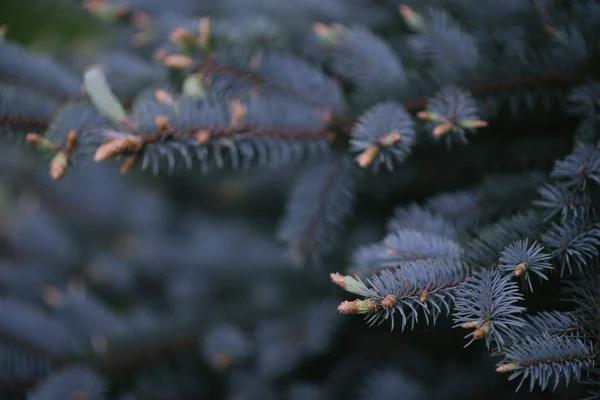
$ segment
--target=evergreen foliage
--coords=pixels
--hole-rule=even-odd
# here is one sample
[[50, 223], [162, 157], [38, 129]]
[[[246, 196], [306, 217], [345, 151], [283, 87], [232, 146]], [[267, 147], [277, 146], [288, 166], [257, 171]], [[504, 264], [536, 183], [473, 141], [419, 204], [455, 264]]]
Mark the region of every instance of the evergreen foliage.
[[[600, 58], [600, 3], [590, 0], [438, 0], [434, 1], [394, 0], [174, 0], [39, 0], [37, 5], [95, 20], [103, 29], [103, 42], [85, 52], [66, 46], [57, 54], [43, 55], [12, 40], [9, 27], [0, 33], [0, 399], [313, 399], [476, 398], [517, 391], [522, 398], [600, 398], [600, 267]], [[332, 292], [332, 282], [348, 293]]]

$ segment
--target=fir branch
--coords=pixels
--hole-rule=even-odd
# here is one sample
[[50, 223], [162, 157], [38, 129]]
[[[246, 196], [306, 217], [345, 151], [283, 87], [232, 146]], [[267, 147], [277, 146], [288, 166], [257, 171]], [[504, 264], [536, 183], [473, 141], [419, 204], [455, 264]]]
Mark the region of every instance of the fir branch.
[[487, 127], [488, 123], [480, 119], [477, 105], [475, 101], [468, 92], [463, 92], [455, 86], [451, 85], [441, 89], [436, 96], [429, 101], [426, 110], [417, 114], [418, 117], [428, 122], [428, 126], [432, 131], [432, 135], [435, 140], [439, 140], [444, 138], [449, 148], [455, 141], [460, 144], [464, 144], [468, 143], [466, 134], [473, 131], [477, 128], [482, 128]]
[[468, 260], [475, 265], [486, 266], [494, 265], [497, 261], [499, 255], [504, 248], [515, 241], [530, 238], [534, 238], [544, 226], [542, 218], [533, 210], [529, 210], [500, 220], [495, 223], [485, 227], [477, 232], [474, 239], [469, 242], [466, 246], [466, 251]]
[[[553, 71], [548, 71], [535, 77], [523, 77], [502, 79], [469, 85], [459, 86], [463, 91], [468, 92], [476, 98], [498, 96], [505, 93], [535, 90], [540, 88], [547, 87], [562, 89], [581, 83], [589, 79], [588, 75], [583, 73], [569, 74]], [[407, 100], [403, 102], [404, 107], [410, 112], [417, 112], [425, 109], [430, 100], [429, 96], [418, 99]]]
[[574, 115], [581, 116], [587, 116], [597, 118], [600, 111], [600, 82], [593, 81], [574, 87], [569, 94], [567, 100], [567, 110]]
[[361, 274], [369, 273], [386, 268], [393, 268], [405, 261], [430, 260], [460, 260], [463, 256], [463, 250], [460, 244], [451, 239], [434, 234], [421, 232], [413, 229], [402, 229], [393, 232], [386, 236], [382, 242], [360, 248], [353, 254], [352, 271]]
[[581, 372], [593, 368], [596, 356], [592, 346], [588, 341], [569, 336], [550, 336], [546, 334], [542, 336], [526, 338], [522, 341], [516, 342], [506, 351], [504, 360], [498, 364], [497, 372], [511, 372], [509, 380], [520, 378], [517, 390], [518, 391], [525, 381], [529, 380], [531, 391], [537, 385], [543, 390], [550, 388], [554, 391], [562, 381], [567, 385], [571, 380], [579, 381], [581, 377]]
[[526, 322], [521, 334], [523, 336], [543, 336], [544, 334], [561, 336], [568, 335], [581, 335], [584, 328], [581, 316], [576, 312], [548, 311], [543, 311], [533, 315], [524, 315]]
[[450, 222], [440, 215], [420, 206], [415, 203], [411, 203], [410, 205], [396, 208], [392, 218], [387, 222], [387, 231], [395, 231], [403, 229], [413, 229], [425, 233], [430, 233], [451, 239], [456, 239], [458, 234], [456, 229]]
[[410, 152], [415, 139], [415, 134], [411, 118], [402, 107], [393, 103], [381, 103], [365, 113], [353, 129], [350, 142], [351, 151], [359, 155], [355, 158], [362, 169], [372, 166], [376, 173], [381, 163], [391, 171], [395, 165], [403, 161]]
[[511, 273], [518, 278], [528, 286], [530, 291], [534, 291], [531, 281], [531, 276], [535, 275], [544, 280], [548, 280], [544, 270], [552, 270], [553, 268], [549, 261], [551, 256], [543, 252], [544, 248], [535, 242], [529, 245], [528, 238], [511, 244], [504, 249], [500, 256], [498, 266], [499, 270], [505, 273]]
[[[218, 82], [225, 77], [232, 78], [231, 84], [239, 85], [240, 83], [247, 82], [251, 85], [251, 89], [257, 91], [272, 91], [282, 96], [288, 96], [299, 101], [318, 107], [330, 110], [331, 114], [338, 114], [344, 110], [344, 102], [341, 90], [337, 83], [318, 70], [297, 58], [268, 52], [262, 53], [258, 52], [250, 55], [232, 55], [228, 53], [214, 55], [200, 65], [198, 73], [209, 89], [217, 89], [217, 93], [223, 91], [222, 87], [225, 82]], [[251, 92], [247, 88], [244, 92]]]
[[[534, 199], [537, 194], [537, 187], [545, 180], [542, 174], [533, 172], [519, 175], [500, 174], [487, 176], [481, 183], [466, 190], [449, 193], [441, 193], [426, 200], [424, 206], [453, 224], [458, 232], [468, 231], [477, 226], [492, 222], [498, 218], [509, 215], [530, 205], [530, 201]], [[509, 186], [514, 190], [504, 190]]]
[[336, 245], [340, 228], [345, 218], [351, 211], [354, 202], [357, 173], [351, 160], [344, 153], [334, 153], [321, 161], [309, 164], [299, 178], [289, 200], [285, 218], [280, 223], [278, 237], [288, 245], [291, 251], [292, 258], [296, 263], [303, 264], [308, 261], [319, 262], [322, 256], [327, 255]]
[[395, 328], [395, 312], [400, 313], [402, 331], [410, 321], [412, 329], [418, 321], [420, 313], [428, 324], [435, 324], [436, 320], [443, 312], [450, 313], [450, 304], [455, 300], [455, 290], [467, 277], [469, 273], [467, 265], [457, 260], [434, 260], [403, 262], [393, 269], [384, 270], [368, 279], [366, 284], [369, 289], [362, 295], [368, 297], [364, 300], [345, 301], [338, 306], [338, 310], [345, 314], [364, 314], [367, 321], [370, 325], [378, 325], [387, 320], [391, 320], [391, 329]]
[[567, 188], [550, 184], [545, 184], [539, 188], [539, 192], [542, 198], [533, 202], [537, 206], [546, 209], [548, 213], [545, 220], [549, 220], [559, 214], [562, 221], [579, 218], [585, 219], [588, 214], [592, 211], [592, 198], [586, 193], [580, 193], [572, 191]]
[[338, 24], [327, 25], [316, 22], [313, 26], [313, 31], [320, 46], [326, 64], [336, 76], [356, 87], [355, 100], [358, 104], [371, 105], [391, 99], [395, 91], [401, 91], [407, 82], [407, 75], [400, 59], [390, 46], [379, 37], [366, 29], [358, 27], [349, 28]]
[[26, 136], [28, 142], [50, 158], [50, 175], [54, 180], [61, 179], [65, 174], [69, 167], [76, 163], [83, 164], [90, 161], [92, 155], [100, 144], [102, 139], [100, 131], [107, 128], [108, 124], [96, 111], [93, 107], [85, 103], [69, 103], [61, 108], [46, 131], [42, 135], [38, 133], [30, 133]]
[[417, 32], [409, 38], [409, 44], [422, 58], [432, 62], [434, 73], [437, 79], [446, 82], [455, 80], [478, 67], [481, 62], [481, 58], [476, 38], [459, 25], [446, 11], [430, 8], [423, 16], [419, 16], [419, 24], [415, 27]]
[[467, 337], [472, 337], [467, 346], [476, 340], [485, 339], [488, 350], [494, 343], [498, 349], [503, 348], [507, 339], [513, 339], [518, 336], [519, 330], [525, 324], [521, 314], [525, 311], [524, 307], [515, 304], [524, 298], [510, 276], [504, 276], [497, 270], [482, 270], [471, 277], [464, 283], [459, 286], [455, 294], [456, 298], [454, 316], [455, 326], [474, 329]]
[[130, 126], [129, 131], [106, 131], [107, 141], [98, 148], [95, 157], [98, 162], [122, 155], [128, 156], [133, 165], [123, 164], [124, 173], [139, 162], [146, 169], [150, 164], [156, 174], [159, 169], [159, 160], [166, 158], [171, 171], [175, 168], [176, 160], [184, 160], [186, 168], [191, 168], [194, 156], [199, 162], [204, 173], [214, 166], [223, 168], [225, 152], [233, 168], [238, 168], [243, 161], [243, 168], [248, 168], [249, 162], [257, 157], [260, 165], [273, 167], [285, 162], [290, 163], [299, 159], [303, 154], [320, 151], [331, 138], [321, 114], [315, 110], [302, 104], [280, 100], [274, 103], [271, 98], [253, 97], [245, 101], [221, 99], [210, 96], [200, 99], [184, 96], [166, 100], [149, 99], [136, 104], [127, 119], [126, 124]]
[[561, 275], [567, 270], [571, 273], [584, 267], [586, 263], [599, 254], [600, 238], [600, 225], [595, 222], [590, 223], [586, 220], [578, 219], [573, 221], [566, 221], [561, 225], [553, 223], [551, 229], [543, 235], [542, 240], [549, 249], [552, 250], [552, 255], [560, 261], [561, 265]]
[[552, 177], [558, 180], [565, 186], [585, 190], [589, 181], [593, 182], [600, 185], [600, 145], [596, 144], [590, 144], [580, 143], [572, 153], [563, 159], [556, 161], [552, 173]]

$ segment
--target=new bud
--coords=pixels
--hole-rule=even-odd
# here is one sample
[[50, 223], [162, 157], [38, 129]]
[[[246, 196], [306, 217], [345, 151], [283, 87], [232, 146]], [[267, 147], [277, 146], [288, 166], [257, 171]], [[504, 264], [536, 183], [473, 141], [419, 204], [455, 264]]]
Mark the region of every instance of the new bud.
[[402, 18], [411, 30], [419, 32], [425, 30], [427, 26], [422, 17], [410, 7], [405, 5], [400, 5], [398, 10]]
[[174, 55], [169, 55], [164, 58], [163, 63], [167, 68], [176, 69], [186, 69], [191, 67], [194, 63], [193, 59], [187, 56], [183, 55], [173, 54]]

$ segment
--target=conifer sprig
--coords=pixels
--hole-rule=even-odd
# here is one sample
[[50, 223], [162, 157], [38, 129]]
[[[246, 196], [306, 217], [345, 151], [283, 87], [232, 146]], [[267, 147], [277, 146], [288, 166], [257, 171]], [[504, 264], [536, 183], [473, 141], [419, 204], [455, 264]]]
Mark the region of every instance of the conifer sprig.
[[554, 268], [550, 262], [551, 256], [545, 253], [543, 247], [536, 242], [529, 244], [529, 239], [519, 241], [515, 242], [505, 248], [501, 254], [499, 260], [499, 268], [501, 272], [512, 274], [526, 284], [530, 291], [533, 291], [531, 276], [537, 276], [544, 280], [548, 280], [547, 273]]
[[519, 329], [525, 325], [521, 314], [525, 311], [524, 307], [516, 304], [524, 299], [517, 286], [510, 276], [503, 275], [497, 270], [482, 270], [471, 277], [464, 283], [458, 287], [455, 295], [456, 299], [454, 318], [456, 325], [466, 329], [474, 329], [469, 335], [471, 338], [467, 346], [476, 340], [485, 339], [486, 345], [489, 349], [493, 345], [498, 349], [503, 348], [507, 342], [519, 336]]

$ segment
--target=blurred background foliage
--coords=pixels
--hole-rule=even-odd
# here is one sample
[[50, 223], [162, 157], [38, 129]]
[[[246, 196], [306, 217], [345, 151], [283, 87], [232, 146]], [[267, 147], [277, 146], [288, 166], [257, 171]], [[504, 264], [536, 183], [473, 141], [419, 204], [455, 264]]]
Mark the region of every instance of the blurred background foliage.
[[[122, 177], [114, 165], [94, 165], [73, 169], [66, 180], [54, 183], [48, 176], [47, 165], [24, 147], [2, 146], [0, 150], [0, 282], [3, 294], [59, 311], [71, 296], [89, 295], [86, 300], [64, 307], [64, 319], [72, 321], [74, 330], [85, 330], [100, 353], [107, 354], [98, 365], [111, 378], [110, 393], [131, 393], [141, 399], [212, 399], [414, 399], [455, 398], [470, 399], [533, 398], [526, 392], [514, 394], [514, 384], [494, 372], [494, 362], [480, 346], [463, 349], [463, 332], [451, 329], [451, 321], [443, 320], [438, 326], [409, 332], [389, 331], [389, 327], [368, 328], [360, 318], [340, 318], [335, 308], [343, 295], [329, 282], [328, 273], [342, 268], [352, 249], [381, 238], [393, 207], [405, 201], [421, 199], [435, 192], [474, 184], [487, 172], [540, 168], [547, 170], [555, 159], [569, 150], [570, 140], [561, 136], [561, 125], [549, 120], [549, 130], [532, 134], [529, 142], [516, 142], [519, 131], [500, 138], [474, 139], [468, 148], [456, 149], [450, 156], [445, 148], [433, 149], [426, 155], [416, 153], [412, 170], [397, 171], [390, 186], [386, 174], [367, 183], [378, 188], [376, 197], [362, 197], [341, 249], [322, 269], [294, 270], [273, 238], [295, 170], [291, 167], [257, 173], [216, 174], [206, 177], [193, 171], [157, 178], [148, 173], [132, 173]], [[56, 3], [32, 0], [1, 0], [0, 25], [8, 24], [8, 38], [35, 50], [65, 58], [74, 52], [83, 57], [102, 44], [104, 26], [84, 12]], [[128, 342], [144, 342], [144, 335], [126, 335], [125, 344], [102, 341], [107, 337], [137, 330], [151, 333], [146, 357], [127, 359]], [[0, 399], [18, 398], [27, 382], [5, 381]], [[178, 351], [172, 353], [152, 346], [157, 338], [171, 338]], [[540, 398], [571, 398], [572, 393], [558, 391], [552, 394], [539, 394]], [[541, 297], [555, 288], [550, 284], [535, 294]], [[500, 140], [505, 146], [499, 148], [489, 141]], [[529, 150], [544, 147], [543, 155]], [[516, 151], [505, 143], [515, 140]], [[472, 168], [485, 163], [486, 168]]]
[[0, 4], [0, 23], [10, 25], [10, 39], [28, 46], [32, 46], [41, 50], [51, 50], [82, 41], [98, 40], [102, 39], [102, 32], [97, 20], [87, 13], [71, 7], [67, 3], [30, 0], [3, 0]]

